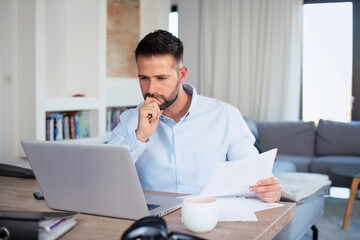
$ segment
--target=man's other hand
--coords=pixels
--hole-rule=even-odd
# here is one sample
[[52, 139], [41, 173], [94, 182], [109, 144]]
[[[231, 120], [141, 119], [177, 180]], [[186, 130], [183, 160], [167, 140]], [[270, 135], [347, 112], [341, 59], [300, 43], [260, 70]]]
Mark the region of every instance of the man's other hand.
[[258, 181], [256, 186], [251, 186], [249, 190], [257, 195], [262, 201], [270, 203], [278, 202], [280, 200], [281, 194], [281, 188], [280, 181], [278, 178], [272, 177], [271, 178], [263, 179]]

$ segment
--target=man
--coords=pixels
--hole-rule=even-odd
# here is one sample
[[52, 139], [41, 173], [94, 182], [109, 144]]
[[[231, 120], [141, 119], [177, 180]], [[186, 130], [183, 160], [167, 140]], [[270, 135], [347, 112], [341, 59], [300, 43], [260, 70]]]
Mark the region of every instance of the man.
[[[238, 160], [259, 154], [254, 145], [255, 140], [238, 109], [226, 103], [197, 94], [195, 89], [184, 82], [186, 78], [188, 70], [183, 64], [183, 46], [182, 41], [165, 30], [157, 30], [144, 37], [139, 43], [135, 52], [140, 87], [145, 101], [136, 107], [123, 113], [120, 117], [120, 122], [113, 132], [109, 143], [125, 144], [129, 146], [143, 189], [195, 194], [200, 193], [209, 180], [213, 166], [216, 162]], [[260, 180], [257, 185], [250, 188], [259, 198], [266, 202], [275, 202], [279, 200], [281, 189], [279, 180], [274, 178]]]

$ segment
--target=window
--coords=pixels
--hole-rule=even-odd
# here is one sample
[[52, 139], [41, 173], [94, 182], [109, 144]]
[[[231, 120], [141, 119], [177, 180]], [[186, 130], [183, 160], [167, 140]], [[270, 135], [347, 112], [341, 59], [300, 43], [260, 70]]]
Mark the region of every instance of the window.
[[169, 32], [171, 32], [174, 36], [178, 37], [178, 14], [177, 5], [172, 5], [171, 10], [171, 12], [169, 14]]
[[353, 4], [349, 2], [305, 4], [303, 10], [303, 78], [302, 101], [302, 119], [306, 121], [313, 121], [317, 122], [320, 118], [337, 121], [350, 121], [352, 117], [353, 96], [352, 92], [353, 84]]

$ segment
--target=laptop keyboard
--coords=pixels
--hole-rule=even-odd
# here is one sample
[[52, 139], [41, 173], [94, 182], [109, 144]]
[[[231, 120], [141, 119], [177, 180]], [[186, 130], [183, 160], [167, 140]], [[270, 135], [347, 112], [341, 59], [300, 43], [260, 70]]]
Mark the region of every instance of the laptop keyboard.
[[156, 208], [160, 206], [161, 205], [151, 204], [147, 204], [148, 209], [149, 211]]

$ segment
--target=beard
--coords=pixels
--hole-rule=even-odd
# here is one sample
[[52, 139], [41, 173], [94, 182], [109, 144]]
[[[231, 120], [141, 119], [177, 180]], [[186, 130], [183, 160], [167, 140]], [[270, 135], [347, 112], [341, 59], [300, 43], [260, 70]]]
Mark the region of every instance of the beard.
[[163, 103], [159, 104], [159, 106], [160, 110], [164, 110], [170, 106], [175, 102], [178, 97], [180, 86], [180, 82], [178, 81], [174, 89], [167, 98], [166, 96], [160, 94], [154, 93], [147, 93], [144, 95], [144, 99], [146, 99], [148, 97], [155, 98], [153, 99], [159, 100], [163, 100]]

